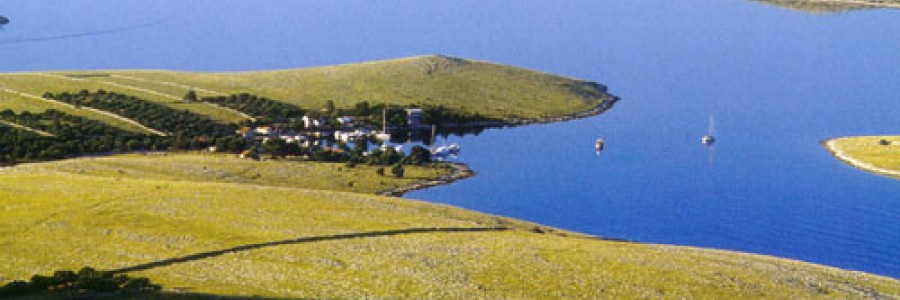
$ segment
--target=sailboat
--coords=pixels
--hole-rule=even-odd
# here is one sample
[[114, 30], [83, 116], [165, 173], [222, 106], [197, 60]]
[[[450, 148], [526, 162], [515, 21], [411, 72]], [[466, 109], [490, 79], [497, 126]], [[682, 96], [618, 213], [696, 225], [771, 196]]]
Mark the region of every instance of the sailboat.
[[387, 124], [387, 117], [386, 119], [387, 105], [383, 110], [382, 126], [382, 130], [381, 132], [376, 134], [375, 138], [384, 142], [390, 141], [391, 137], [392, 136], [388, 133]]
[[714, 121], [713, 116], [709, 116], [709, 126], [707, 135], [702, 136], [701, 139], [701, 143], [708, 146], [714, 144], [716, 140], [714, 134]]
[[[442, 161], [449, 157], [457, 157], [460, 153], [460, 148], [459, 144], [454, 143], [449, 145], [443, 144], [440, 146], [434, 146], [430, 149], [431, 153], [432, 159]], [[432, 125], [432, 134], [431, 139], [432, 143], [436, 145], [436, 125]]]

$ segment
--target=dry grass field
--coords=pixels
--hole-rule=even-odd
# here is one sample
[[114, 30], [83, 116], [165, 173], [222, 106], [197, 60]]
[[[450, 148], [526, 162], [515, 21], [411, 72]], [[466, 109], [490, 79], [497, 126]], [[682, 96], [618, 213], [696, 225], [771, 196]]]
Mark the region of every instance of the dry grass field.
[[[204, 294], [293, 298], [410, 298], [499, 299], [696, 298], [719, 299], [750, 298], [900, 298], [900, 283], [893, 279], [771, 257], [703, 249], [602, 240], [532, 224], [441, 205], [346, 191], [346, 185], [317, 182], [349, 176], [358, 182], [379, 182], [387, 179], [367, 170], [340, 170], [333, 165], [292, 162], [253, 162], [218, 156], [176, 155], [153, 157], [131, 155], [22, 165], [0, 170], [0, 283], [87, 265], [106, 270], [124, 269], [163, 285], [167, 296]], [[247, 167], [262, 175], [258, 179], [241, 175]], [[304, 178], [308, 173], [319, 173], [320, 179]], [[431, 173], [425, 168], [419, 177]], [[361, 186], [357, 191], [372, 191]]]
[[900, 136], [860, 136], [856, 137], [848, 137], [829, 140], [824, 145], [841, 160], [855, 167], [868, 171], [898, 178], [900, 178]]

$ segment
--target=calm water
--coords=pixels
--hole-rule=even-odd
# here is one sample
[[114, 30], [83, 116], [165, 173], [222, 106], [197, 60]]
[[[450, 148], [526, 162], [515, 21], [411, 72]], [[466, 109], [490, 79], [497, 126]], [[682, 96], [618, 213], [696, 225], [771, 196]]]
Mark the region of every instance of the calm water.
[[[623, 1], [576, 1], [537, 3], [514, 1], [348, 1], [190, 1], [41, 1], [7, 0], [0, 3], [0, 13], [13, 21], [0, 31], [0, 71], [71, 69], [138, 68], [201, 70], [250, 70], [311, 66], [436, 53], [500, 62], [602, 82], [624, 99], [610, 112], [598, 117], [566, 123], [486, 131], [477, 136], [450, 139], [463, 145], [463, 160], [476, 169], [480, 176], [448, 186], [411, 193], [408, 197], [444, 203], [603, 236], [647, 242], [702, 246], [769, 254], [900, 277], [900, 182], [858, 171], [835, 161], [818, 143], [830, 136], [897, 133], [900, 119], [900, 10], [877, 10], [815, 16], [741, 0]], [[719, 142], [710, 150], [698, 144], [711, 114], [716, 116]], [[593, 151], [593, 140], [600, 135], [607, 141], [607, 148], [599, 158]]]

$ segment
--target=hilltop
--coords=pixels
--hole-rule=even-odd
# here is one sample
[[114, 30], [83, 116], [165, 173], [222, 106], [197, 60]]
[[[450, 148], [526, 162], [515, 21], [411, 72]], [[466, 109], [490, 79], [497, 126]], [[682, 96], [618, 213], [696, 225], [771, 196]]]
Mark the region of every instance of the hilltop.
[[[184, 103], [180, 101], [187, 91], [193, 89], [201, 97], [249, 93], [311, 110], [320, 110], [331, 100], [337, 108], [352, 108], [359, 102], [367, 101], [373, 104], [412, 105], [420, 104], [441, 105], [466, 113], [504, 120], [563, 116], [588, 110], [613, 97], [602, 84], [575, 79], [494, 63], [436, 55], [330, 66], [285, 70], [215, 73], [168, 71], [71, 71], [0, 74], [0, 96], [6, 99], [0, 105], [0, 110], [4, 109], [40, 111], [49, 108], [65, 109], [33, 99], [45, 93], [77, 92], [82, 89], [107, 91], [133, 95], [168, 106], [204, 115], [219, 121], [235, 123], [245, 120], [247, 116], [234, 111], [199, 103]], [[93, 114], [88, 117], [127, 129], [139, 131], [136, 127], [105, 116]], [[72, 111], [76, 114], [89, 115], [83, 111]]]
[[829, 13], [863, 9], [884, 8], [900, 8], [900, 1], [896, 0], [752, 0], [755, 1], [775, 5], [791, 9], [815, 13]]
[[[0, 284], [60, 269], [72, 270], [87, 266], [145, 277], [162, 286], [164, 297], [202, 295], [308, 298], [393, 298], [514, 299], [683, 298], [740, 299], [753, 298], [890, 298], [900, 296], [900, 283], [894, 279], [772, 257], [715, 250], [606, 240], [535, 224], [447, 206], [368, 194], [384, 180], [389, 185], [400, 183], [372, 172], [348, 170], [339, 164], [275, 161], [259, 164], [223, 155], [175, 155], [161, 156], [133, 155], [78, 159], [0, 168], [0, 206], [4, 207], [4, 218], [0, 219], [0, 263]], [[328, 185], [315, 178], [339, 178], [376, 184], [350, 193], [346, 184]], [[316, 173], [312, 180], [296, 180]]]

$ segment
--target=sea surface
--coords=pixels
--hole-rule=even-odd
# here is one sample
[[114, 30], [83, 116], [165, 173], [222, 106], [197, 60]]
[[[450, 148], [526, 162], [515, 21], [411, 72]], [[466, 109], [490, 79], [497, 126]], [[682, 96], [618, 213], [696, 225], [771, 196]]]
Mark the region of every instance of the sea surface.
[[[0, 30], [0, 72], [76, 69], [169, 69], [207, 71], [256, 70], [316, 66], [429, 54], [441, 54], [497, 62], [601, 82], [623, 99], [610, 111], [597, 117], [563, 123], [488, 130], [479, 134], [442, 140], [462, 144], [460, 161], [468, 163], [479, 176], [446, 186], [410, 193], [406, 197], [439, 202], [601, 236], [645, 242], [720, 248], [779, 256], [900, 278], [900, 181], [870, 174], [839, 163], [819, 144], [826, 137], [899, 133], [900, 123], [900, 10], [870, 10], [833, 14], [810, 14], [743, 0], [517, 1], [329, 1], [19, 0], [0, 1], [0, 13], [12, 21]], [[711, 148], [698, 143], [711, 115], [715, 117], [718, 142]], [[606, 148], [598, 157], [593, 142], [600, 136], [606, 141]]]

